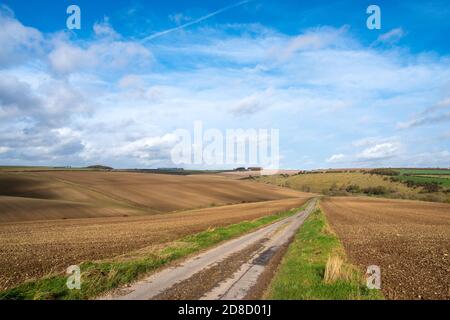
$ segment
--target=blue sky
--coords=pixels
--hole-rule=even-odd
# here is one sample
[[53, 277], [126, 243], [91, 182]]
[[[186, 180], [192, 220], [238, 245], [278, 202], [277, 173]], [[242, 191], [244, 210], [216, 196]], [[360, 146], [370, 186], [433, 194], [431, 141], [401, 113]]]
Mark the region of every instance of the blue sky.
[[[395, 166], [450, 167], [450, 22], [450, 7], [446, 1], [279, 1], [257, 0], [245, 2], [233, 1], [97, 1], [1, 1], [0, 18], [0, 164], [83, 165], [101, 163], [119, 167], [152, 167], [171, 166], [170, 151], [175, 142], [172, 133], [179, 128], [192, 129], [194, 121], [202, 120], [205, 128], [229, 129], [240, 128], [275, 128], [280, 130], [280, 163], [283, 168], [307, 168]], [[81, 7], [82, 30], [67, 31], [65, 10], [72, 3]], [[382, 30], [368, 30], [366, 8], [371, 4], [380, 5], [382, 15]]]

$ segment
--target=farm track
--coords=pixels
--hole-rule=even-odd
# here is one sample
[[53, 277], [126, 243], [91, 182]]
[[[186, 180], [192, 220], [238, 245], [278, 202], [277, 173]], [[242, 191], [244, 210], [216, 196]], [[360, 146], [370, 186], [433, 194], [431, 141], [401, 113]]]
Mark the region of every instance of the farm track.
[[231, 205], [226, 206], [144, 216], [117, 217], [42, 221], [13, 222], [0, 224], [0, 290], [8, 288], [28, 279], [62, 271], [70, 265], [92, 260], [110, 258], [153, 246], [159, 246], [181, 238], [186, 235], [203, 231], [211, 227], [218, 227], [240, 222], [244, 220], [251, 220], [303, 205], [310, 197], [304, 197]]
[[164, 299], [215, 299], [238, 300], [245, 299], [251, 292], [254, 287], [258, 285], [259, 279], [278, 251], [282, 250], [315, 207], [317, 200], [313, 198], [304, 210], [290, 217], [284, 219], [235, 239], [231, 240], [188, 259], [175, 266], [164, 269], [128, 287], [119, 289], [113, 293], [101, 298], [106, 299], [133, 300]]

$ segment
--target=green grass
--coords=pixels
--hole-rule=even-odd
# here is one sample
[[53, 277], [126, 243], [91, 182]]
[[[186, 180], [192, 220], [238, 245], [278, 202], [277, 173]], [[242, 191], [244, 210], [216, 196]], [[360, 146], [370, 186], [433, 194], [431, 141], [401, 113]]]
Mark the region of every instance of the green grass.
[[436, 183], [443, 187], [450, 187], [450, 179], [441, 177], [424, 176], [406, 175], [402, 175], [394, 177], [397, 178], [401, 181], [411, 181], [415, 183]]
[[395, 170], [397, 171], [402, 175], [406, 174], [415, 175], [450, 175], [450, 170], [442, 169], [399, 169]]
[[294, 300], [336, 300], [359, 299], [383, 299], [381, 293], [377, 290], [368, 290], [364, 283], [361, 271], [348, 263], [344, 262], [342, 269], [342, 278], [332, 283], [326, 283], [323, 279], [328, 258], [332, 255], [339, 255], [345, 262], [345, 253], [342, 245], [337, 237], [330, 229], [322, 212], [318, 209], [311, 214], [297, 233], [280, 265], [279, 269], [268, 289], [265, 297], [269, 299]]
[[400, 175], [396, 177], [402, 182], [411, 181], [418, 184], [429, 183], [436, 183], [443, 187], [450, 187], [450, 170], [440, 169], [398, 169]]
[[253, 220], [218, 228], [212, 229], [185, 237], [160, 249], [155, 249], [148, 252], [135, 254], [125, 258], [95, 262], [85, 262], [80, 265], [81, 271], [81, 290], [69, 290], [66, 285], [67, 275], [63, 274], [58, 274], [39, 279], [26, 282], [14, 288], [0, 292], [0, 299], [11, 299], [15, 300], [32, 299], [87, 299], [95, 297], [112, 289], [131, 282], [156, 269], [178, 259], [200, 251], [226, 240], [236, 237], [258, 228], [294, 214], [302, 208], [297, 208]]

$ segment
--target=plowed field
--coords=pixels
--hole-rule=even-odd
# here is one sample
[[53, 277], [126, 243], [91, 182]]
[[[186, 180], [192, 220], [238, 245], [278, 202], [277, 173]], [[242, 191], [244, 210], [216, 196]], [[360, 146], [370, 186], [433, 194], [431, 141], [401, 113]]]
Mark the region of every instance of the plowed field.
[[13, 286], [27, 279], [43, 276], [54, 271], [62, 271], [70, 265], [80, 263], [87, 260], [94, 260], [116, 256], [149, 246], [163, 244], [180, 238], [186, 235], [206, 230], [206, 229], [240, 222], [244, 220], [252, 220], [260, 217], [300, 206], [306, 202], [309, 196], [295, 198], [261, 202], [240, 204], [171, 213], [139, 216], [41, 221], [15, 222], [0, 224], [0, 290]]
[[333, 228], [343, 242], [350, 260], [365, 270], [370, 265], [377, 265], [381, 267], [382, 289], [386, 299], [450, 299], [450, 205], [446, 204], [414, 201], [348, 197], [338, 197], [324, 199], [322, 206]]

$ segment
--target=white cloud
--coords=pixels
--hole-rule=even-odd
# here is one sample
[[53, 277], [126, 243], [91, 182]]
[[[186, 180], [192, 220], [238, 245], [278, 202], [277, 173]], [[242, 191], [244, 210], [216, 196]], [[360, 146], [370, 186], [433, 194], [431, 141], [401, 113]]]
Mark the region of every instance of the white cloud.
[[246, 115], [250, 115], [260, 111], [268, 106], [270, 98], [273, 94], [273, 89], [270, 88], [262, 92], [258, 92], [251, 95], [241, 100], [233, 107], [231, 111], [234, 115], [239, 116]]
[[134, 74], [128, 74], [123, 77], [118, 81], [118, 85], [121, 89], [125, 90], [125, 94], [134, 100], [139, 100], [156, 101], [164, 96], [164, 91], [162, 87], [158, 86], [148, 86], [145, 81], [141, 76]]
[[385, 161], [394, 158], [399, 158], [402, 156], [403, 146], [397, 137], [389, 137], [385, 138], [379, 137], [369, 137], [361, 139], [352, 142], [348, 154], [336, 154], [327, 159], [326, 162], [331, 163], [337, 163], [344, 164], [351, 166], [381, 165], [385, 163]]
[[55, 164], [59, 161], [69, 161], [66, 157], [70, 155], [72, 159], [79, 160], [79, 154], [84, 150], [84, 143], [78, 134], [76, 134], [70, 129], [71, 133], [69, 133], [67, 128], [47, 130], [47, 128], [32, 128], [14, 132], [4, 130], [0, 131], [0, 142], [5, 146], [2, 155], [2, 159], [11, 161], [12, 164], [19, 162], [20, 163], [35, 163], [41, 161], [45, 161], [49, 162], [56, 161]]
[[94, 24], [93, 28], [94, 32], [97, 37], [104, 37], [112, 39], [115, 39], [120, 38], [120, 34], [117, 33], [112, 27], [109, 23], [109, 19], [105, 18], [103, 22], [97, 23]]
[[329, 48], [337, 45], [350, 44], [350, 38], [345, 36], [348, 29], [347, 27], [337, 29], [326, 27], [312, 29], [289, 40], [286, 46], [279, 48], [278, 57], [282, 59], [286, 59], [291, 58], [294, 53], [298, 51], [313, 51], [326, 48]]
[[63, 41], [57, 41], [55, 47], [49, 55], [49, 61], [52, 68], [57, 74], [68, 74], [74, 72], [84, 72], [88, 69], [97, 72], [103, 69], [110, 70], [115, 70], [129, 68], [134, 66], [136, 67], [149, 66], [153, 61], [153, 57], [150, 51], [142, 45], [135, 42], [117, 41], [105, 40], [107, 41], [95, 42], [87, 46], [86, 48]]
[[93, 73], [97, 73], [100, 71], [116, 71], [120, 69], [128, 69], [146, 67], [150, 66], [153, 61], [153, 55], [149, 49], [137, 41], [132, 41], [118, 40], [122, 37], [114, 30], [107, 19], [100, 23], [95, 23], [93, 27], [94, 32], [97, 38], [92, 41], [72, 41], [63, 34], [59, 34], [53, 37], [49, 44], [51, 49], [48, 55], [48, 60], [51, 68], [58, 74], [65, 74], [86, 72]]
[[0, 154], [3, 153], [5, 153], [9, 151], [11, 149], [7, 147], [1, 147], [0, 145]]
[[326, 160], [326, 162], [332, 163], [336, 163], [341, 162], [345, 159], [345, 155], [343, 154], [335, 154], [333, 155]]
[[170, 162], [171, 156], [171, 151], [179, 139], [177, 135], [169, 133], [161, 136], [147, 137], [138, 139], [132, 142], [124, 142], [116, 147], [114, 150], [103, 150], [109, 155], [116, 157], [130, 158], [135, 159], [141, 164], [148, 165], [156, 164], [162, 162]]
[[18, 77], [6, 75], [1, 77], [0, 78], [0, 119], [13, 117], [18, 115], [22, 115], [25, 113], [33, 112], [33, 110], [40, 108], [41, 102], [33, 93], [30, 85], [25, 82], [19, 80]]
[[0, 64], [0, 68], [18, 64], [21, 63], [26, 62], [28, 58], [32, 58], [36, 54], [40, 53], [43, 40], [41, 32], [34, 28], [28, 27], [25, 26], [15, 19], [11, 11], [6, 7], [0, 5]]
[[[107, 21], [95, 24], [93, 38], [81, 40], [70, 38], [70, 34], [41, 34], [36, 30], [29, 30], [13, 17], [8, 23], [22, 30], [25, 38], [37, 39], [31, 49], [8, 38], [7, 47], [23, 52], [25, 58], [0, 71], [0, 145], [9, 149], [0, 159], [50, 159], [54, 161], [62, 159], [58, 154], [71, 153], [74, 164], [78, 161], [104, 162], [126, 167], [137, 163], [151, 165], [157, 161], [167, 161], [172, 141], [166, 134], [176, 128], [190, 128], [194, 120], [201, 119], [207, 127], [223, 130], [230, 128], [280, 128], [281, 150], [292, 147], [287, 166], [295, 167], [300, 152], [308, 151], [315, 166], [328, 162], [364, 165], [375, 163], [409, 163], [402, 150], [410, 147], [408, 131], [396, 131], [395, 125], [405, 114], [413, 113], [413, 120], [431, 117], [442, 120], [448, 110], [446, 98], [422, 114], [422, 106], [431, 106], [443, 92], [447, 92], [450, 75], [450, 58], [443, 56], [413, 53], [395, 48], [380, 50], [375, 47], [366, 48], [354, 38], [347, 28], [324, 27], [307, 30], [293, 37], [258, 25], [231, 25], [186, 29], [181, 33], [173, 32], [157, 41], [145, 44], [118, 35]], [[387, 135], [394, 138], [370, 138], [351, 143], [355, 137]], [[330, 158], [317, 157], [323, 150], [335, 150]], [[446, 146], [436, 146], [436, 142], [422, 147], [444, 151]], [[424, 137], [439, 136], [439, 132], [421, 132]], [[43, 53], [32, 58], [25, 54], [31, 50]], [[243, 115], [253, 115], [244, 119], [235, 119]], [[367, 118], [363, 125], [357, 120]], [[438, 159], [445, 161], [445, 154]]]
[[358, 160], [367, 161], [378, 160], [390, 158], [396, 156], [400, 150], [401, 145], [396, 142], [384, 142], [386, 143], [381, 143], [367, 148], [360, 152], [356, 156]]

